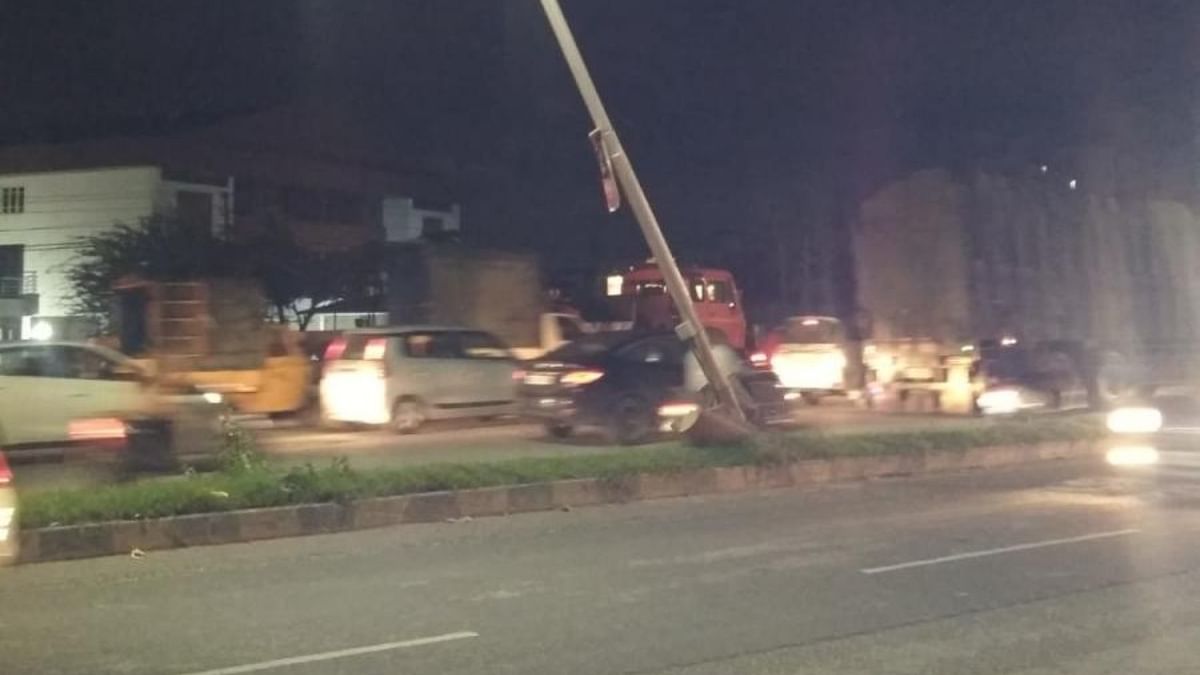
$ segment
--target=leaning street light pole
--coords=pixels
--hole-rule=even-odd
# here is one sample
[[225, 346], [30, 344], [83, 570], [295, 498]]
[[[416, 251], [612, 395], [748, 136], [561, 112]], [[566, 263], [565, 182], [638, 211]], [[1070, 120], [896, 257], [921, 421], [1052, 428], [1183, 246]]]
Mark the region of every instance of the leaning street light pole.
[[[604, 163], [610, 163], [620, 187], [627, 197], [654, 259], [662, 274], [668, 291], [684, 322], [679, 328], [682, 337], [691, 338], [693, 349], [701, 368], [723, 407], [740, 423], [746, 419], [737, 396], [718, 366], [708, 335], [704, 329], [695, 310], [688, 287], [678, 267], [642, 187], [613, 127], [560, 6], [558, 0], [541, 0], [542, 6], [595, 126], [593, 136]], [[615, 210], [615, 203], [610, 200], [610, 210]]]

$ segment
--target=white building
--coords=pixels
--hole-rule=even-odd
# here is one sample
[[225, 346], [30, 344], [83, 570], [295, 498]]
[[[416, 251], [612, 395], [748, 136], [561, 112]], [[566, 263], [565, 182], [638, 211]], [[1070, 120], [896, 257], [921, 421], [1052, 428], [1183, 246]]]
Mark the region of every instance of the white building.
[[211, 228], [217, 234], [229, 226], [233, 211], [232, 181], [184, 179], [166, 174], [160, 166], [127, 166], [122, 167], [31, 173], [0, 174], [0, 340], [51, 336], [66, 338], [77, 337], [81, 328], [69, 320], [74, 302], [67, 282], [67, 271], [79, 249], [79, 238], [100, 232], [119, 223], [133, 225], [155, 213], [174, 213], [183, 224]]
[[431, 203], [409, 197], [395, 196], [387, 196], [382, 201], [382, 222], [386, 241], [390, 243], [409, 243], [425, 240], [435, 240], [445, 238], [457, 238], [461, 232], [461, 210], [457, 204]]

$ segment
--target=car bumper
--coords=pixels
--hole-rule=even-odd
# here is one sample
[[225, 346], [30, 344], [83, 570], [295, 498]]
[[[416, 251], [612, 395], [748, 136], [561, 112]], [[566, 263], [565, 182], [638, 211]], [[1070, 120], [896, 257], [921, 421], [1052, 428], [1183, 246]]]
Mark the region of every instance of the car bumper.
[[573, 398], [567, 396], [547, 394], [548, 395], [530, 395], [522, 396], [519, 403], [519, 413], [522, 417], [543, 422], [574, 422], [580, 417], [579, 408]]

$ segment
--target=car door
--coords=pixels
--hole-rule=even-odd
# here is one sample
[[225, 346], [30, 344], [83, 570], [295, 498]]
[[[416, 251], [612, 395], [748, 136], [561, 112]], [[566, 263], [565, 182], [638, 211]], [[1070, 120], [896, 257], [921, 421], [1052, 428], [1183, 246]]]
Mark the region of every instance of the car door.
[[70, 411], [70, 419], [79, 419], [103, 417], [128, 417], [147, 412], [148, 394], [134, 366], [123, 363], [117, 355], [111, 355], [83, 346], [68, 345], [52, 347], [52, 362], [65, 381], [63, 385], [64, 400]]
[[516, 399], [516, 382], [513, 374], [517, 371], [516, 362], [508, 348], [495, 335], [482, 331], [462, 331], [458, 335], [461, 358], [461, 371], [464, 399], [472, 405], [496, 405], [510, 403]]
[[414, 331], [399, 337], [403, 353], [397, 355], [397, 360], [393, 362], [395, 369], [395, 398], [415, 397], [431, 406], [440, 407], [453, 406], [460, 402], [461, 381], [460, 362], [457, 342], [452, 333], [445, 331]]
[[21, 345], [0, 349], [0, 442], [7, 446], [62, 440], [56, 434], [52, 419], [59, 397], [52, 392], [56, 383], [47, 378], [45, 346]]
[[626, 371], [622, 378], [622, 386], [642, 394], [653, 402], [673, 395], [682, 389], [684, 382], [684, 369], [683, 362], [686, 345], [671, 333], [647, 337], [627, 345], [619, 350], [616, 355]]

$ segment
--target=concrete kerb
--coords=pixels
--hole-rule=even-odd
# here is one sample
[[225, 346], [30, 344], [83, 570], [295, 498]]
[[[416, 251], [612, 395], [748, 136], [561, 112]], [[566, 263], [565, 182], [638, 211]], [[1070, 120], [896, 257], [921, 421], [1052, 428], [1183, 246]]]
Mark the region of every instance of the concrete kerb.
[[21, 531], [21, 562], [63, 560], [203, 545], [231, 543], [417, 523], [439, 522], [467, 517], [481, 517], [706, 494], [727, 493], [988, 468], [1027, 462], [1078, 457], [1095, 452], [1096, 443], [1078, 442], [980, 448], [883, 456], [841, 457], [774, 465], [717, 467], [611, 478], [591, 478], [367, 499], [349, 504], [312, 504], [189, 515], [141, 521], [119, 521]]

